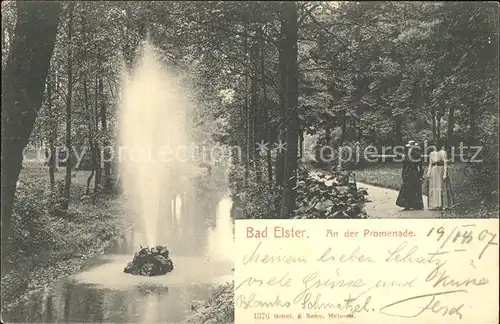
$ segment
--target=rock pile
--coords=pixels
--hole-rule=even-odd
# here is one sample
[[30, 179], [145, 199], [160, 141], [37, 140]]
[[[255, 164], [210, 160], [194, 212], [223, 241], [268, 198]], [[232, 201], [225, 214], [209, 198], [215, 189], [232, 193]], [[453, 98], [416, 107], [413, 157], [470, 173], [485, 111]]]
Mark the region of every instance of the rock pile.
[[134, 275], [153, 276], [163, 275], [172, 271], [174, 267], [172, 261], [169, 256], [169, 252], [167, 248], [163, 246], [157, 246], [153, 247], [142, 247], [134, 256], [133, 260], [124, 268], [124, 272]]

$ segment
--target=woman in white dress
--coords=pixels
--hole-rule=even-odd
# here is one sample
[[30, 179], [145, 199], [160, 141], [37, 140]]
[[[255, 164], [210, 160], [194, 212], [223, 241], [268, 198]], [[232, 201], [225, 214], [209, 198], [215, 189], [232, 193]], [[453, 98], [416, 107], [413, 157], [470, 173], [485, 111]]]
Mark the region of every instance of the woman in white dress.
[[428, 210], [439, 210], [451, 208], [454, 203], [451, 187], [448, 175], [448, 160], [447, 153], [443, 145], [439, 150], [435, 150], [429, 154], [429, 165], [427, 175], [429, 180], [428, 191]]

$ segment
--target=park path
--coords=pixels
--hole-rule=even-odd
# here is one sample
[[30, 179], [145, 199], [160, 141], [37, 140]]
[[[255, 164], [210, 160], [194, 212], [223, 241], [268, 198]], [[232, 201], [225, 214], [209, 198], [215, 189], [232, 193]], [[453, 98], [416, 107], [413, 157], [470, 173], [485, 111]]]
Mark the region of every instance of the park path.
[[[367, 214], [371, 218], [376, 218], [389, 219], [393, 218], [408, 219], [432, 219], [440, 217], [440, 211], [431, 211], [427, 209], [427, 196], [423, 195], [424, 210], [417, 210], [403, 211], [401, 207], [395, 205], [399, 191], [375, 186], [359, 182], [357, 182], [358, 189], [366, 189], [368, 194], [364, 208]], [[327, 173], [326, 171], [316, 169], [311, 171], [310, 175], [320, 181], [319, 175]], [[333, 180], [322, 180], [327, 184]]]
[[358, 182], [357, 185], [358, 189], [365, 188], [368, 193], [367, 200], [369, 201], [365, 203], [365, 210], [371, 218], [391, 218], [414, 219], [420, 219], [437, 218], [440, 216], [440, 212], [427, 210], [427, 196], [423, 195], [424, 206], [424, 210], [418, 210], [402, 211], [402, 208], [395, 205], [398, 194], [397, 190], [388, 189], [370, 185]]

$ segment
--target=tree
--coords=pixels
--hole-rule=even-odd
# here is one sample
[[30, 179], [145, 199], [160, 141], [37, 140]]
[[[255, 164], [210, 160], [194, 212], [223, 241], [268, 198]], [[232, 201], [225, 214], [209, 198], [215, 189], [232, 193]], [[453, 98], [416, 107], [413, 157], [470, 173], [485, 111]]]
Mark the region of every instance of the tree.
[[54, 110], [52, 96], [52, 84], [53, 84], [50, 74], [47, 79], [47, 96], [48, 120], [49, 118], [48, 127], [49, 129], [47, 130], [49, 139], [49, 152], [50, 156], [49, 161], [49, 174], [51, 189], [55, 194], [55, 171], [57, 170], [56, 159], [56, 147], [57, 129], [57, 125]]
[[283, 110], [282, 115], [285, 126], [285, 133], [284, 137], [287, 146], [284, 154], [283, 165], [284, 174], [282, 186], [283, 190], [281, 208], [281, 218], [286, 218], [291, 216], [295, 206], [295, 187], [297, 180], [297, 159], [298, 129], [299, 125], [298, 114], [298, 74], [297, 51], [298, 19], [297, 6], [296, 2], [282, 2], [281, 21], [280, 60], [280, 70], [283, 95], [282, 97], [284, 101], [281, 106]]
[[62, 210], [68, 210], [69, 205], [71, 182], [72, 178], [71, 173], [73, 160], [72, 131], [72, 122], [73, 86], [73, 42], [73, 20], [75, 3], [73, 2], [68, 5], [67, 11], [69, 16], [67, 31], [68, 35], [67, 56], [67, 75], [68, 77], [66, 103], [66, 142], [67, 156], [65, 180], [64, 193], [64, 198], [62, 206]]
[[[2, 74], [2, 189], [1, 193], [2, 215], [2, 227], [1, 231], [2, 251], [7, 247], [16, 186], [23, 159], [23, 150], [28, 143], [38, 112], [41, 108], [46, 81], [49, 69], [50, 61], [55, 44], [60, 12], [60, 4], [56, 2], [38, 2], [18, 1], [17, 6], [17, 22], [7, 62]], [[5, 252], [1, 251], [3, 257]]]

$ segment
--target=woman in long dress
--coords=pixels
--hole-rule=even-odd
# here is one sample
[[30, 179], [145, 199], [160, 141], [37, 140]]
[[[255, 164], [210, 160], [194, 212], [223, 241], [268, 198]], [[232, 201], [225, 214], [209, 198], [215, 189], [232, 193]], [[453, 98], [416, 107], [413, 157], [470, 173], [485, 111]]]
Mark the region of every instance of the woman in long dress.
[[423, 168], [420, 149], [414, 141], [410, 141], [407, 145], [406, 154], [403, 161], [402, 178], [402, 185], [395, 205], [405, 208], [402, 210], [411, 210], [409, 209], [419, 210], [423, 210], [422, 187]]
[[448, 175], [448, 160], [447, 153], [443, 145], [439, 149], [429, 153], [429, 165], [427, 173], [427, 176], [429, 180], [428, 191], [428, 210], [439, 210], [451, 208], [453, 206], [454, 202], [451, 186]]

